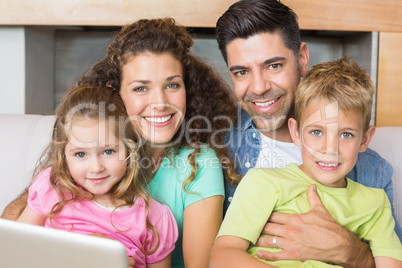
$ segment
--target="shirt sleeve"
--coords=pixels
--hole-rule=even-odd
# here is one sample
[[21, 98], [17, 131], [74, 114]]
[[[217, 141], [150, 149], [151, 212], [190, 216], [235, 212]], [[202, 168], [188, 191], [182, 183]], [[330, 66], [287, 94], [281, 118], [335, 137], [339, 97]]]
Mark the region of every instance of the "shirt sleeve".
[[53, 189], [50, 183], [50, 177], [51, 169], [49, 168], [40, 173], [33, 181], [29, 188], [28, 202], [28, 206], [37, 214], [42, 216], [50, 211], [53, 204], [55, 204], [55, 198]]
[[268, 173], [271, 169], [250, 169], [242, 179], [235, 193], [231, 204], [228, 209], [220, 229], [218, 236], [229, 235], [239, 237], [256, 244], [256, 242], [262, 231], [278, 200], [279, 193], [279, 189], [266, 178], [271, 177]]
[[196, 170], [195, 180], [190, 183], [189, 184], [186, 189], [190, 192], [187, 196], [185, 200], [185, 207], [186, 207], [196, 202], [209, 197], [219, 195], [224, 196], [224, 178], [222, 168], [214, 150], [210, 148], [203, 148], [202, 152], [198, 156], [196, 161], [198, 165], [197, 172]]
[[[151, 199], [151, 205], [149, 215], [148, 217], [158, 232], [159, 238], [159, 246], [153, 254], [147, 256], [147, 263], [155, 263], [160, 261], [167, 257], [174, 250], [176, 242], [178, 238], [178, 228], [174, 217], [172, 213], [168, 207], [157, 202]], [[157, 238], [153, 232], [149, 231], [148, 234], [148, 239], [152, 242], [152, 246], [146, 246], [145, 249], [148, 250], [152, 249], [157, 243]]]

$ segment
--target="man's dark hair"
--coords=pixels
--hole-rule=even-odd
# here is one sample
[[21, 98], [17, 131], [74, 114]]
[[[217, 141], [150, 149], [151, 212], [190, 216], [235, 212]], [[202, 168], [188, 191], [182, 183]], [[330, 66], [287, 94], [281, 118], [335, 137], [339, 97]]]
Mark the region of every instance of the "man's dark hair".
[[227, 57], [226, 48], [227, 44], [237, 38], [241, 38], [246, 39], [254, 35], [262, 33], [273, 33], [278, 32], [281, 36], [286, 47], [291, 49], [294, 53], [297, 60], [301, 43], [299, 26], [296, 13], [290, 8], [279, 1], [281, 0], [242, 0], [233, 4], [229, 8], [218, 20], [216, 26], [216, 36], [220, 51], [227, 64]]

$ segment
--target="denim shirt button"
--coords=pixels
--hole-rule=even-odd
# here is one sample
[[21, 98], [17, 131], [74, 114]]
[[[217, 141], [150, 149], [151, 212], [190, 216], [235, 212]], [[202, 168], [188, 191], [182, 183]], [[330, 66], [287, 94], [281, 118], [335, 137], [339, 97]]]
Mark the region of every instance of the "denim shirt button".
[[229, 197], [228, 200], [230, 202], [232, 202], [233, 198], [234, 197]]
[[253, 133], [252, 135], [255, 140], [256, 137], [256, 133]]
[[250, 162], [246, 162], [245, 165], [246, 168], [250, 168], [251, 165]]

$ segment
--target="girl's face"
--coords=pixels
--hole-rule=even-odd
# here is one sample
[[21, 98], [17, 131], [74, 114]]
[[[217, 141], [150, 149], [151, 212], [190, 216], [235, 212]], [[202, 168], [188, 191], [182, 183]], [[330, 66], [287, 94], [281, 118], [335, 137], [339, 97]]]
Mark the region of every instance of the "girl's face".
[[126, 169], [126, 162], [125, 160], [127, 153], [124, 145], [118, 140], [113, 132], [109, 130], [107, 123], [103, 120], [99, 120], [83, 118], [73, 120], [69, 131], [70, 137], [65, 149], [65, 154], [68, 167], [71, 175], [75, 182], [87, 190], [94, 195], [94, 200], [108, 195], [109, 191], [115, 184], [121, 180], [125, 173]]
[[175, 143], [172, 139], [178, 130], [183, 120], [186, 109], [186, 94], [181, 63], [169, 53], [157, 54], [147, 52], [142, 54], [135, 56], [122, 67], [122, 79], [120, 93], [125, 105], [131, 120], [136, 127], [141, 130], [142, 136], [155, 145], [161, 144], [165, 145], [170, 142]]

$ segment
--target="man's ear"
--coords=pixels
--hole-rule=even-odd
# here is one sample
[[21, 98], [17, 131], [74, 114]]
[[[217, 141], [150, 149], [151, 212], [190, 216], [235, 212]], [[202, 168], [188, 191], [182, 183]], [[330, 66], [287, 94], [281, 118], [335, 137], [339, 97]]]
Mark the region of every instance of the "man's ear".
[[301, 76], [303, 77], [307, 74], [308, 70], [309, 62], [309, 51], [307, 46], [306, 43], [302, 42], [300, 47], [299, 54], [299, 60]]
[[369, 144], [375, 133], [375, 126], [370, 126], [366, 132], [364, 133], [362, 141], [360, 145], [359, 152], [364, 152], [367, 148], [369, 145]]
[[292, 140], [295, 145], [300, 146], [300, 136], [298, 130], [297, 121], [293, 118], [289, 118], [288, 122], [288, 126]]

